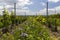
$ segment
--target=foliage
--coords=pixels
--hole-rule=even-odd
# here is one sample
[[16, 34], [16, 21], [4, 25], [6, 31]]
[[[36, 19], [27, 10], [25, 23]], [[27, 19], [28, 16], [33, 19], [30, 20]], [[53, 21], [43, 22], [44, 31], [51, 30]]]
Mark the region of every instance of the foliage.
[[6, 27], [10, 25], [11, 23], [10, 15], [9, 15], [8, 11], [4, 9], [3, 14], [3, 25]]
[[[37, 16], [16, 16], [16, 15], [15, 16], [13, 11], [11, 12], [11, 14], [9, 14], [9, 12], [4, 7], [3, 16], [1, 17], [1, 20], [0, 20], [0, 28], [2, 28], [3, 31], [3, 28], [7, 28], [9, 30], [9, 32], [3, 34], [3, 32], [0, 30], [1, 32], [0, 32], [1, 34], [0, 40], [53, 40], [50, 36], [50, 35], [47, 28], [44, 28], [44, 26], [43, 25], [46, 24], [46, 16], [43, 17], [43, 16], [37, 15]], [[56, 23], [56, 25], [59, 25], [60, 26], [60, 19], [59, 16], [58, 17], [55, 17], [55, 16], [57, 16], [57, 15], [55, 15], [53, 16], [51, 15], [51, 16], [49, 16], [48, 20], [51, 25], [55, 25], [55, 23]], [[10, 27], [14, 27], [14, 28], [10, 29]], [[15, 25], [15, 26], [12, 26], [12, 25]], [[56, 19], [56, 22], [55, 22]], [[55, 17], [55, 18], [54, 18]]]
[[[36, 21], [36, 19], [32, 17], [29, 17], [29, 18], [26, 23], [22, 24], [21, 27], [16, 27], [15, 30], [14, 36], [15, 40], [19, 40], [17, 39], [24, 40], [50, 40], [50, 37], [47, 30], [46, 29], [41, 27], [40, 23]], [[19, 28], [21, 29], [18, 29]]]
[[7, 34], [3, 34], [0, 40], [14, 40], [14, 38], [12, 34], [8, 33]]

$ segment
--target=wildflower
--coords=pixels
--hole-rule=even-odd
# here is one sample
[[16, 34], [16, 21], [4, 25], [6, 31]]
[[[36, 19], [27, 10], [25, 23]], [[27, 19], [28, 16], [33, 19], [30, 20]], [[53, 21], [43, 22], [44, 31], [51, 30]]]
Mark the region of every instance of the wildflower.
[[23, 28], [18, 28], [19, 31], [23, 30], [21, 29]]
[[27, 35], [29, 34], [23, 33], [19, 36], [25, 37], [29, 36]]

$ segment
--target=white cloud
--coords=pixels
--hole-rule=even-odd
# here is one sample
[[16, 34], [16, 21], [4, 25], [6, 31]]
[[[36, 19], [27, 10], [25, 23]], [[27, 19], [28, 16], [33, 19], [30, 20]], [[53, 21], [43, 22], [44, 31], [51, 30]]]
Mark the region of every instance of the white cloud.
[[44, 2], [40, 2], [41, 5], [45, 6], [46, 4]]
[[2, 3], [2, 0], [0, 0], [0, 6], [3, 5], [5, 5], [7, 9], [8, 8], [12, 6], [14, 6], [14, 2], [16, 2], [17, 7], [24, 7], [24, 6], [33, 4], [34, 3], [29, 0], [4, 0]]
[[55, 8], [58, 14], [59, 12], [60, 14], [60, 6], [56, 7]]
[[8, 5], [6, 5], [5, 8], [10, 8], [14, 6]]
[[21, 8], [27, 10], [30, 8], [26, 7]]
[[47, 0], [50, 2], [55, 2], [55, 3], [59, 1], [60, 1], [60, 0]]
[[[10, 11], [14, 9], [9, 9], [14, 7], [13, 3], [14, 4], [15, 1], [17, 4], [17, 8], [21, 8], [19, 10], [23, 9], [24, 10], [28, 10], [30, 8], [26, 7], [26, 5], [30, 5], [34, 3], [29, 0], [3, 0], [5, 1], [0, 0], [0, 9], [3, 9], [4, 4], [5, 6], [5, 8], [10, 10], [7, 11]], [[0, 10], [0, 12], [1, 12], [1, 11]]]
[[[60, 13], [60, 6], [57, 6], [57, 7], [49, 9], [48, 10], [49, 16], [51, 14], [55, 14], [55, 12], [56, 10], [56, 13]], [[45, 8], [41, 10], [38, 12], [42, 15], [46, 15], [46, 8]]]
[[16, 3], [20, 6], [30, 5], [33, 4], [30, 0], [18, 0], [18, 3]]
[[43, 9], [38, 12], [40, 15], [46, 15], [46, 8]]
[[23, 10], [17, 10], [17, 15], [35, 15], [35, 13], [29, 10], [25, 10], [21, 9]]
[[2, 15], [2, 10], [3, 12], [2, 8], [3, 10], [3, 6], [0, 6], [0, 15]]
[[3, 2], [5, 0], [0, 0], [0, 2]]
[[0, 6], [0, 10], [3, 9], [3, 6]]

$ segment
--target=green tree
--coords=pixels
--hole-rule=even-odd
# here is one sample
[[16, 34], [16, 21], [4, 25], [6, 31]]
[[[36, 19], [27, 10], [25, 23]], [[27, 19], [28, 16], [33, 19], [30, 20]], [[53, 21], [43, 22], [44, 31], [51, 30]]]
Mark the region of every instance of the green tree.
[[8, 11], [4, 8], [3, 15], [3, 23], [4, 27], [8, 27], [11, 23], [11, 21], [10, 16]]

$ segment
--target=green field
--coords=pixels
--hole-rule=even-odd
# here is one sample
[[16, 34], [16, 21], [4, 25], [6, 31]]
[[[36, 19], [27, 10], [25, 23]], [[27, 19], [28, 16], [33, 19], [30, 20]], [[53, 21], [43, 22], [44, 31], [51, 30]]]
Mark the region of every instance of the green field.
[[[0, 40], [60, 40], [60, 14], [49, 15], [48, 17], [48, 21], [45, 20], [47, 20], [46, 17], [46, 16], [37, 15], [35, 16], [17, 16], [13, 14], [15, 13], [11, 12], [10, 16], [9, 13], [9, 12], [4, 9], [3, 14], [4, 15], [0, 16]], [[47, 24], [48, 24], [48, 25], [47, 26]]]

